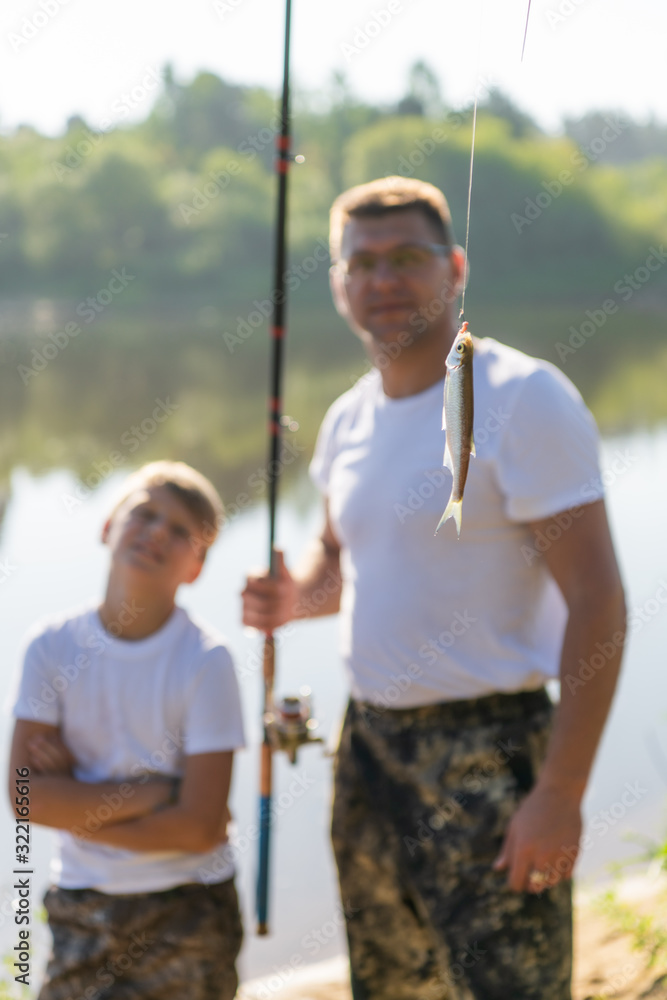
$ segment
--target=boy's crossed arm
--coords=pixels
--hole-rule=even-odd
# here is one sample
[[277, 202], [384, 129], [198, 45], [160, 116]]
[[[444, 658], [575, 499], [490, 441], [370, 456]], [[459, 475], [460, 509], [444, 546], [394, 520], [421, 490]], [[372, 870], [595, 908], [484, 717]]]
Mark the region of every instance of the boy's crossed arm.
[[[70, 773], [72, 760], [61, 741], [59, 727], [21, 719], [16, 721], [10, 754], [9, 777], [10, 806], [15, 809], [14, 792], [17, 769], [30, 767], [30, 818], [32, 822], [64, 830], [85, 829], [91, 813], [100, 824], [115, 823], [140, 816], [157, 808], [169, 800], [173, 786], [169, 779], [154, 776], [120, 782], [89, 783], [76, 780]], [[110, 798], [114, 804], [112, 817], [104, 820], [94, 814], [105, 805], [104, 816], [108, 811]], [[66, 764], [66, 753], [70, 760]]]
[[151, 813], [119, 823], [105, 826], [90, 836], [93, 841], [138, 851], [175, 850], [196, 853], [206, 853], [226, 839], [226, 828], [229, 817], [227, 802], [231, 782], [233, 751], [187, 755], [184, 760], [184, 771], [176, 802]]
[[36, 823], [65, 830], [89, 840], [137, 851], [173, 850], [205, 852], [224, 840], [228, 818], [227, 801], [231, 779], [232, 751], [186, 756], [184, 775], [179, 785], [177, 801], [173, 802], [174, 782], [170, 777], [154, 774], [119, 782], [111, 781], [92, 783], [79, 781], [70, 774], [72, 759], [61, 740], [58, 727], [25, 720], [17, 720], [11, 748], [9, 771], [9, 791], [12, 808], [16, 808], [14, 792], [17, 769], [30, 767], [30, 819]]

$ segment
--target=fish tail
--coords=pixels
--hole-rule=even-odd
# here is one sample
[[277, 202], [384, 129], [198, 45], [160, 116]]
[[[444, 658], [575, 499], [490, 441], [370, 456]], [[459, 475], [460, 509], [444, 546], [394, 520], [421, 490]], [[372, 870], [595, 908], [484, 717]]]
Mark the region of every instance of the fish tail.
[[450, 517], [454, 518], [457, 530], [457, 536], [460, 537], [462, 510], [462, 499], [456, 500], [451, 497], [434, 533], [436, 534], [442, 526]]

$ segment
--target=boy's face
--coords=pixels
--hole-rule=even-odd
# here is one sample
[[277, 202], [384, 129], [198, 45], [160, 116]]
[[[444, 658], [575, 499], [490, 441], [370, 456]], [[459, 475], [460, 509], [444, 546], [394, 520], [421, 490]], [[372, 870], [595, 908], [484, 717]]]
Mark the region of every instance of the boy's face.
[[111, 548], [113, 570], [122, 568], [154, 580], [157, 589], [175, 590], [182, 583], [191, 583], [196, 579], [202, 569], [206, 547], [199, 521], [167, 486], [155, 486], [138, 490], [125, 500], [104, 526], [101, 540]]

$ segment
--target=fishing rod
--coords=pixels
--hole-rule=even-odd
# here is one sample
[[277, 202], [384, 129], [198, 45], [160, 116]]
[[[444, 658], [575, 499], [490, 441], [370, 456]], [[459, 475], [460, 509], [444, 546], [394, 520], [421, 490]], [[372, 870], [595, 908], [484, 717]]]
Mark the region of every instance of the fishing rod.
[[[277, 218], [275, 239], [273, 313], [270, 333], [272, 348], [268, 421], [269, 425], [269, 572], [274, 578], [277, 574], [277, 560], [275, 548], [276, 520], [282, 423], [282, 396], [286, 302], [285, 284], [287, 201], [287, 183], [290, 160], [289, 67], [291, 13], [291, 0], [285, 0], [285, 17], [283, 81], [281, 107], [281, 130], [276, 140], [275, 168], [277, 175]], [[264, 725], [264, 739], [261, 747], [260, 766], [259, 849], [256, 906], [258, 935], [262, 936], [268, 934], [268, 909], [272, 782], [272, 746], [266, 725]], [[263, 648], [264, 717], [272, 710], [275, 669], [275, 636], [271, 633], [266, 635]]]
[[[269, 506], [269, 571], [272, 578], [278, 575], [278, 566], [275, 546], [278, 487], [281, 468], [281, 448], [283, 424], [290, 421], [282, 416], [282, 392], [284, 365], [284, 346], [286, 330], [287, 192], [288, 169], [293, 158], [290, 151], [291, 142], [289, 90], [289, 71], [291, 0], [286, 0], [283, 82], [281, 105], [281, 130], [276, 139], [277, 211], [274, 260], [273, 311], [270, 333], [272, 348], [270, 371], [268, 492]], [[323, 742], [312, 733], [318, 724], [312, 717], [309, 688], [302, 688], [300, 696], [284, 697], [276, 707], [273, 693], [275, 674], [275, 636], [271, 633], [265, 636], [263, 655], [263, 725], [264, 735], [260, 757], [260, 830], [256, 904], [258, 936], [268, 934], [268, 913], [270, 846], [272, 822], [272, 756], [275, 749], [285, 750], [291, 763], [295, 764], [297, 748], [304, 743]]]

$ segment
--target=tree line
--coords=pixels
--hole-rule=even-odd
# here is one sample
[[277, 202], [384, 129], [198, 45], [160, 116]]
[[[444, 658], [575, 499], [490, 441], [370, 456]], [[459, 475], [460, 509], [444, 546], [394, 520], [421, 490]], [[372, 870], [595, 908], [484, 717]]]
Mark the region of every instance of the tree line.
[[[201, 73], [188, 83], [177, 83], [167, 66], [154, 107], [142, 122], [127, 126], [125, 105], [103, 123], [90, 123], [75, 115], [61, 136], [49, 139], [27, 125], [0, 139], [0, 294], [85, 299], [122, 267], [135, 277], [127, 301], [137, 304], [205, 293], [211, 302], [236, 306], [262, 296], [267, 284], [274, 219], [273, 148], [280, 125], [275, 98], [264, 89], [232, 85], [210, 73]], [[479, 302], [563, 300], [599, 293], [634, 269], [667, 228], [666, 130], [654, 123], [641, 126], [614, 112], [591, 113], [582, 120], [565, 122], [563, 136], [548, 136], [503, 94], [494, 89], [480, 93], [470, 239], [475, 295]], [[355, 99], [340, 76], [333, 81], [324, 109], [296, 97], [294, 150], [306, 158], [291, 171], [290, 254], [296, 269], [326, 240], [328, 207], [342, 187], [388, 173], [420, 177], [441, 186], [450, 198], [457, 237], [462, 241], [471, 135], [471, 108], [447, 108], [430, 68], [418, 63], [412, 70], [405, 97], [393, 107], [375, 107]], [[323, 267], [315, 280], [303, 283], [301, 293], [314, 305], [326, 292]]]
[[[135, 426], [143, 428], [161, 399], [175, 412], [140, 444], [140, 458], [186, 454], [234, 495], [259, 466], [264, 449], [275, 186], [272, 149], [280, 125], [275, 97], [261, 88], [240, 87], [203, 72], [187, 83], [176, 82], [168, 66], [159, 77], [141, 81], [157, 97], [146, 119], [129, 125], [130, 111], [143, 95], [130, 91], [99, 123], [72, 117], [62, 135], [49, 138], [26, 125], [0, 140], [0, 482], [17, 463], [38, 471], [62, 464], [73, 469], [88, 489], [115, 455], [130, 463], [137, 456], [124, 445]], [[656, 422], [666, 418], [664, 320], [667, 229], [667, 130], [655, 123], [639, 125], [608, 109], [565, 124], [561, 136], [547, 135], [500, 91], [480, 89], [470, 234], [471, 276], [465, 310], [476, 334], [493, 336], [559, 364], [581, 389], [605, 431]], [[429, 67], [413, 66], [403, 98], [393, 107], [372, 106], [357, 99], [338, 75], [325, 96], [294, 95], [294, 150], [306, 159], [293, 167], [290, 180], [286, 408], [299, 424], [298, 448], [309, 455], [324, 408], [366, 370], [359, 344], [332, 308], [328, 286], [328, 212], [332, 199], [346, 186], [388, 174], [420, 177], [442, 187], [450, 200], [456, 239], [464, 241], [473, 108], [448, 106]]]

